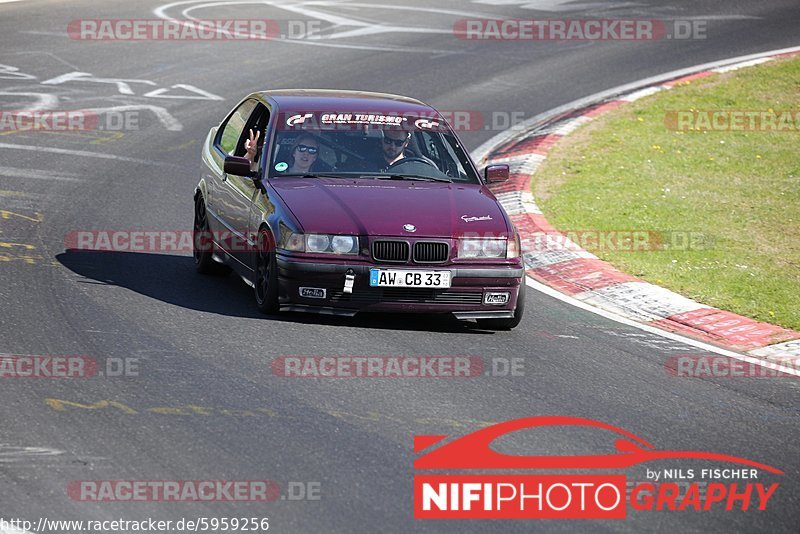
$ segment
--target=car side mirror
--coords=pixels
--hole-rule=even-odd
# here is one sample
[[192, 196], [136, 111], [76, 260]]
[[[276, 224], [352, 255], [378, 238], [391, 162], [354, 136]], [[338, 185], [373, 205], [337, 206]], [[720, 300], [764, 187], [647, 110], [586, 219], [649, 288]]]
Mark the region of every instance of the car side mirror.
[[509, 179], [510, 171], [509, 165], [505, 164], [497, 164], [495, 165], [488, 165], [485, 169], [485, 179], [487, 183], [501, 183], [506, 181]]
[[254, 177], [257, 174], [253, 171], [251, 171], [251, 164], [250, 160], [244, 157], [230, 156], [225, 156], [223, 169], [226, 174], [230, 174], [240, 176]]

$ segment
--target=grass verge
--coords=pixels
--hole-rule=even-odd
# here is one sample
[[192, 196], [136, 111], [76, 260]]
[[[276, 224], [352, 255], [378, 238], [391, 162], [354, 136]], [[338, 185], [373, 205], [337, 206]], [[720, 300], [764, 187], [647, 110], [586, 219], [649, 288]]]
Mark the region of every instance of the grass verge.
[[[782, 131], [765, 131], [769, 125], [756, 122], [757, 131], [734, 131], [716, 128], [677, 130], [676, 112], [704, 112], [725, 111], [792, 112], [800, 116], [800, 59], [788, 59], [699, 79], [622, 106], [604, 115], [560, 141], [534, 176], [533, 193], [548, 220], [562, 231], [643, 231], [659, 233], [665, 245], [648, 251], [590, 250], [624, 271], [709, 305], [800, 331], [800, 123], [790, 130], [784, 122]], [[708, 127], [705, 123], [691, 121], [694, 125]]]

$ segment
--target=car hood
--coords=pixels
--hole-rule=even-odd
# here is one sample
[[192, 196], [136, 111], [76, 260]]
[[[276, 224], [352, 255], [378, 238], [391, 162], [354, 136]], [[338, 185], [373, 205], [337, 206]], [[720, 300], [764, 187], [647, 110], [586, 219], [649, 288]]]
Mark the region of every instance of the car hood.
[[[508, 236], [508, 229], [505, 214], [495, 197], [484, 186], [472, 184], [440, 183], [440, 182], [322, 178], [279, 178], [271, 181], [271, 185], [295, 216], [306, 233], [318, 233], [421, 237], [447, 237], [474, 234]], [[408, 224], [416, 226], [416, 232], [407, 232], [403, 227]]]

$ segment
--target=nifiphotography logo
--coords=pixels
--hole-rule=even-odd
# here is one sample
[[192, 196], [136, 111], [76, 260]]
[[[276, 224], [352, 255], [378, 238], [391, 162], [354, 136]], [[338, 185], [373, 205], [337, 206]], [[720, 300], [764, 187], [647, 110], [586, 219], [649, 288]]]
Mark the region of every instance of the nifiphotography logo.
[[[414, 452], [418, 453], [433, 448], [414, 461], [414, 515], [416, 519], [625, 519], [629, 503], [634, 510], [710, 511], [721, 510], [763, 511], [780, 484], [757, 481], [760, 470], [777, 475], [785, 474], [776, 468], [744, 458], [711, 452], [658, 450], [645, 440], [619, 427], [590, 419], [562, 416], [539, 416], [513, 420], [489, 426], [453, 440], [444, 435], [414, 436]], [[577, 456], [516, 456], [499, 453], [490, 446], [498, 438], [515, 431], [549, 427], [550, 431], [566, 427], [583, 427], [610, 431], [615, 438], [615, 453]], [[626, 475], [621, 473], [585, 474], [530, 474], [508, 473], [513, 470], [622, 470], [648, 461], [681, 460], [704, 460], [738, 465], [697, 469], [665, 469], [660, 472], [647, 470], [647, 478], [655, 482], [636, 482], [627, 492]], [[500, 471], [500, 474], [418, 474], [430, 470], [443, 471]], [[694, 480], [688, 483], [657, 482], [662, 479], [676, 478]], [[734, 483], [696, 481], [700, 479], [738, 480]]]

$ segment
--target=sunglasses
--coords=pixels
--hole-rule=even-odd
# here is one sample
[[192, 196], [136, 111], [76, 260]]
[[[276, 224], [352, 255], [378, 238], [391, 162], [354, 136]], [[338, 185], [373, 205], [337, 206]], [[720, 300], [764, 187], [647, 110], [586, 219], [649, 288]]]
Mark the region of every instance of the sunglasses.
[[310, 146], [306, 145], [300, 144], [296, 146], [296, 150], [300, 152], [304, 152], [308, 151], [308, 153], [312, 155], [316, 155], [320, 149], [317, 147]]
[[409, 138], [399, 139], [393, 139], [388, 137], [384, 137], [383, 140], [384, 144], [388, 145], [393, 144], [397, 147], [401, 147], [408, 139]]

